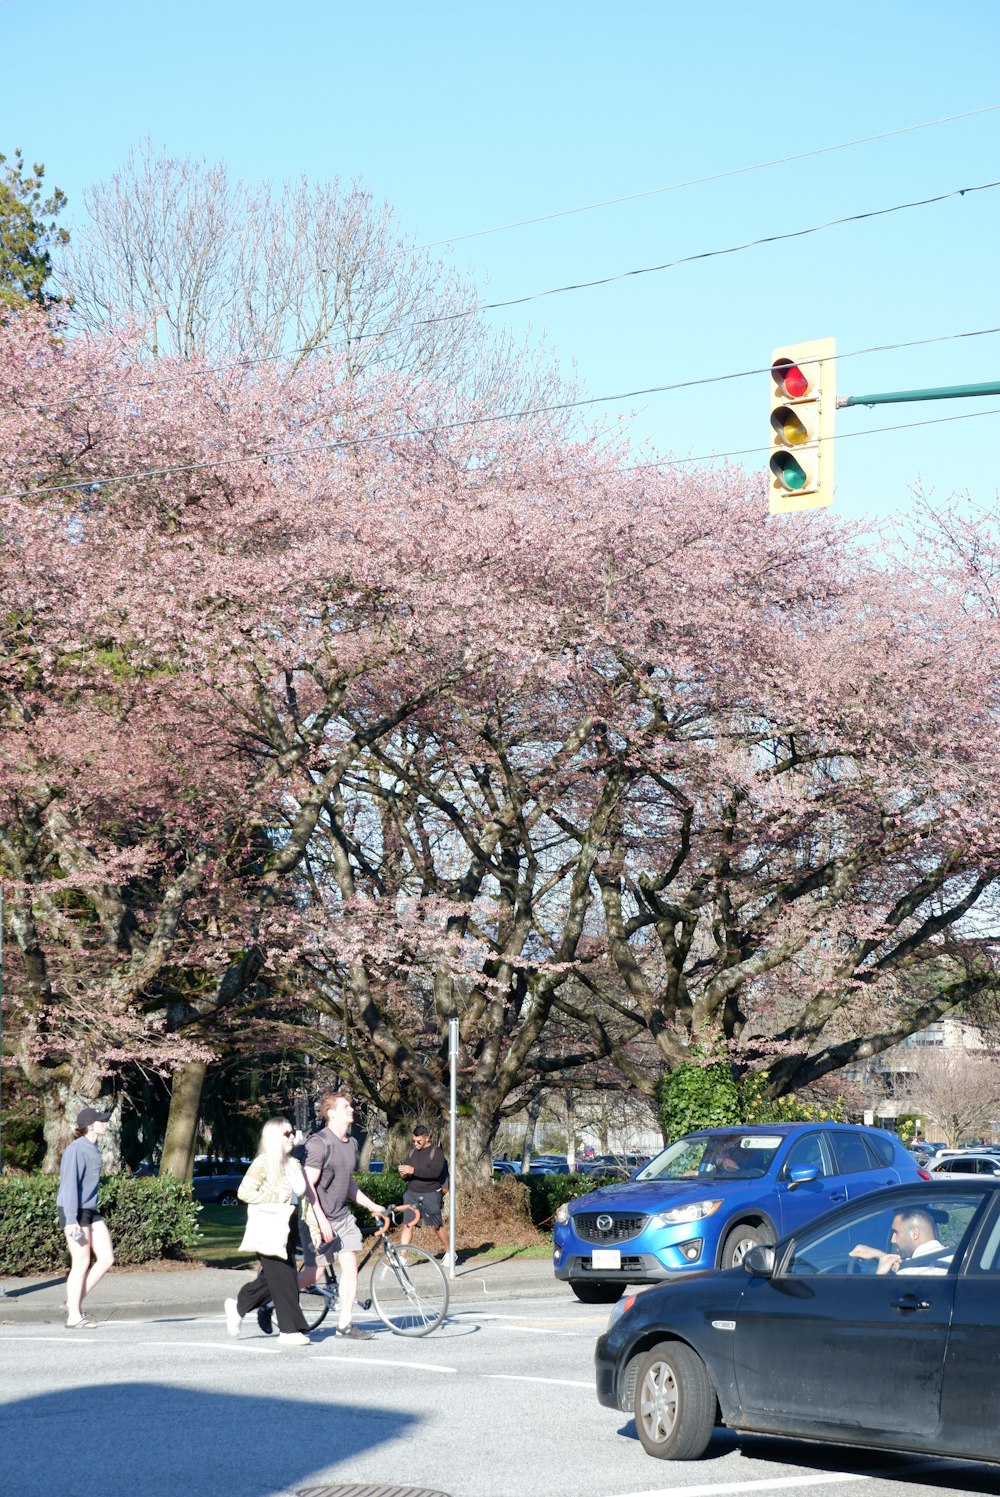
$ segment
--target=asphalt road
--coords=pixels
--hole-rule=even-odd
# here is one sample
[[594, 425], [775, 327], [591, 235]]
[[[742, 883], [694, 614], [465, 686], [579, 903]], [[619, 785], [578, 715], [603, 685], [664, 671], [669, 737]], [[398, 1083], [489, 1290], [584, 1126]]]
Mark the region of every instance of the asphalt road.
[[717, 1433], [707, 1458], [695, 1463], [660, 1463], [644, 1455], [630, 1420], [598, 1405], [593, 1391], [592, 1346], [607, 1316], [556, 1293], [544, 1298], [512, 1299], [484, 1308], [462, 1306], [434, 1335], [417, 1341], [395, 1337], [380, 1327], [371, 1343], [343, 1343], [324, 1325], [311, 1348], [283, 1348], [248, 1327], [239, 1341], [228, 1339], [221, 1316], [111, 1321], [90, 1332], [71, 1333], [51, 1324], [0, 1327], [0, 1488], [14, 1497], [132, 1497], [292, 1497], [303, 1488], [353, 1483], [405, 1492], [409, 1486], [460, 1497], [709, 1497], [740, 1493], [869, 1497], [999, 1491], [994, 1469]]

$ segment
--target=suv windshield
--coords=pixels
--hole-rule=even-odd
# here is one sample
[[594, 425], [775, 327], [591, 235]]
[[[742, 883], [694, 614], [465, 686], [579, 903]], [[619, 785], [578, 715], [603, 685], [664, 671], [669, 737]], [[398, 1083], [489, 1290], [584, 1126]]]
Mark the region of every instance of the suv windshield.
[[734, 1130], [725, 1133], [693, 1134], [673, 1143], [635, 1176], [635, 1180], [683, 1179], [712, 1175], [720, 1178], [741, 1179], [757, 1178], [765, 1174], [783, 1140], [779, 1135], [754, 1134]]

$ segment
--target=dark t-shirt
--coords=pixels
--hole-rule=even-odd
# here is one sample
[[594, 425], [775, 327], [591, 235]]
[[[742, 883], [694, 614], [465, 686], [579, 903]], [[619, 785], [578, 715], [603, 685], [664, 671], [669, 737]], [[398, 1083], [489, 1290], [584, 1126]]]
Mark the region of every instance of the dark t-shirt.
[[357, 1187], [352, 1177], [357, 1164], [358, 1150], [356, 1140], [351, 1136], [342, 1142], [328, 1127], [309, 1137], [306, 1145], [305, 1167], [320, 1170], [315, 1189], [320, 1205], [329, 1220], [333, 1221], [342, 1217], [348, 1201], [357, 1198]]
[[438, 1146], [431, 1145], [422, 1149], [412, 1148], [404, 1163], [413, 1167], [414, 1173], [407, 1180], [407, 1188], [420, 1192], [428, 1192], [439, 1189], [448, 1183], [448, 1162], [443, 1152]]

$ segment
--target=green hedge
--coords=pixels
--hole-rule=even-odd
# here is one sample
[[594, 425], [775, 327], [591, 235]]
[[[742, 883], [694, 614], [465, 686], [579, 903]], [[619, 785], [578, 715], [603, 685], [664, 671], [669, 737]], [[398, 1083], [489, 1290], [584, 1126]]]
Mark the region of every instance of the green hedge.
[[[179, 1257], [198, 1245], [198, 1207], [191, 1197], [190, 1186], [172, 1179], [110, 1175], [101, 1179], [100, 1206], [113, 1240], [116, 1262], [122, 1266], [146, 1262], [163, 1257]], [[0, 1273], [10, 1275], [68, 1268], [68, 1253], [64, 1235], [57, 1222], [56, 1201], [58, 1182], [57, 1175], [37, 1173], [29, 1176], [0, 1176]]]
[[587, 1174], [529, 1174], [515, 1177], [528, 1192], [531, 1219], [535, 1226], [544, 1231], [551, 1231], [554, 1216], [558, 1207], [565, 1202], [573, 1200], [594, 1190], [603, 1185], [621, 1183], [620, 1178], [613, 1176], [595, 1176]]

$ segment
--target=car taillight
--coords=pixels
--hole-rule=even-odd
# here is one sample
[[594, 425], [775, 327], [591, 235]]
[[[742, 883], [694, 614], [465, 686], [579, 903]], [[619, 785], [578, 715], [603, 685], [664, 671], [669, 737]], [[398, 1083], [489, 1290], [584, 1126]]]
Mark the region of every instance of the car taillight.
[[918, 1166], [918, 1175], [925, 1181], [931, 1182], [932, 1178], [930, 1173], [922, 1167]]

